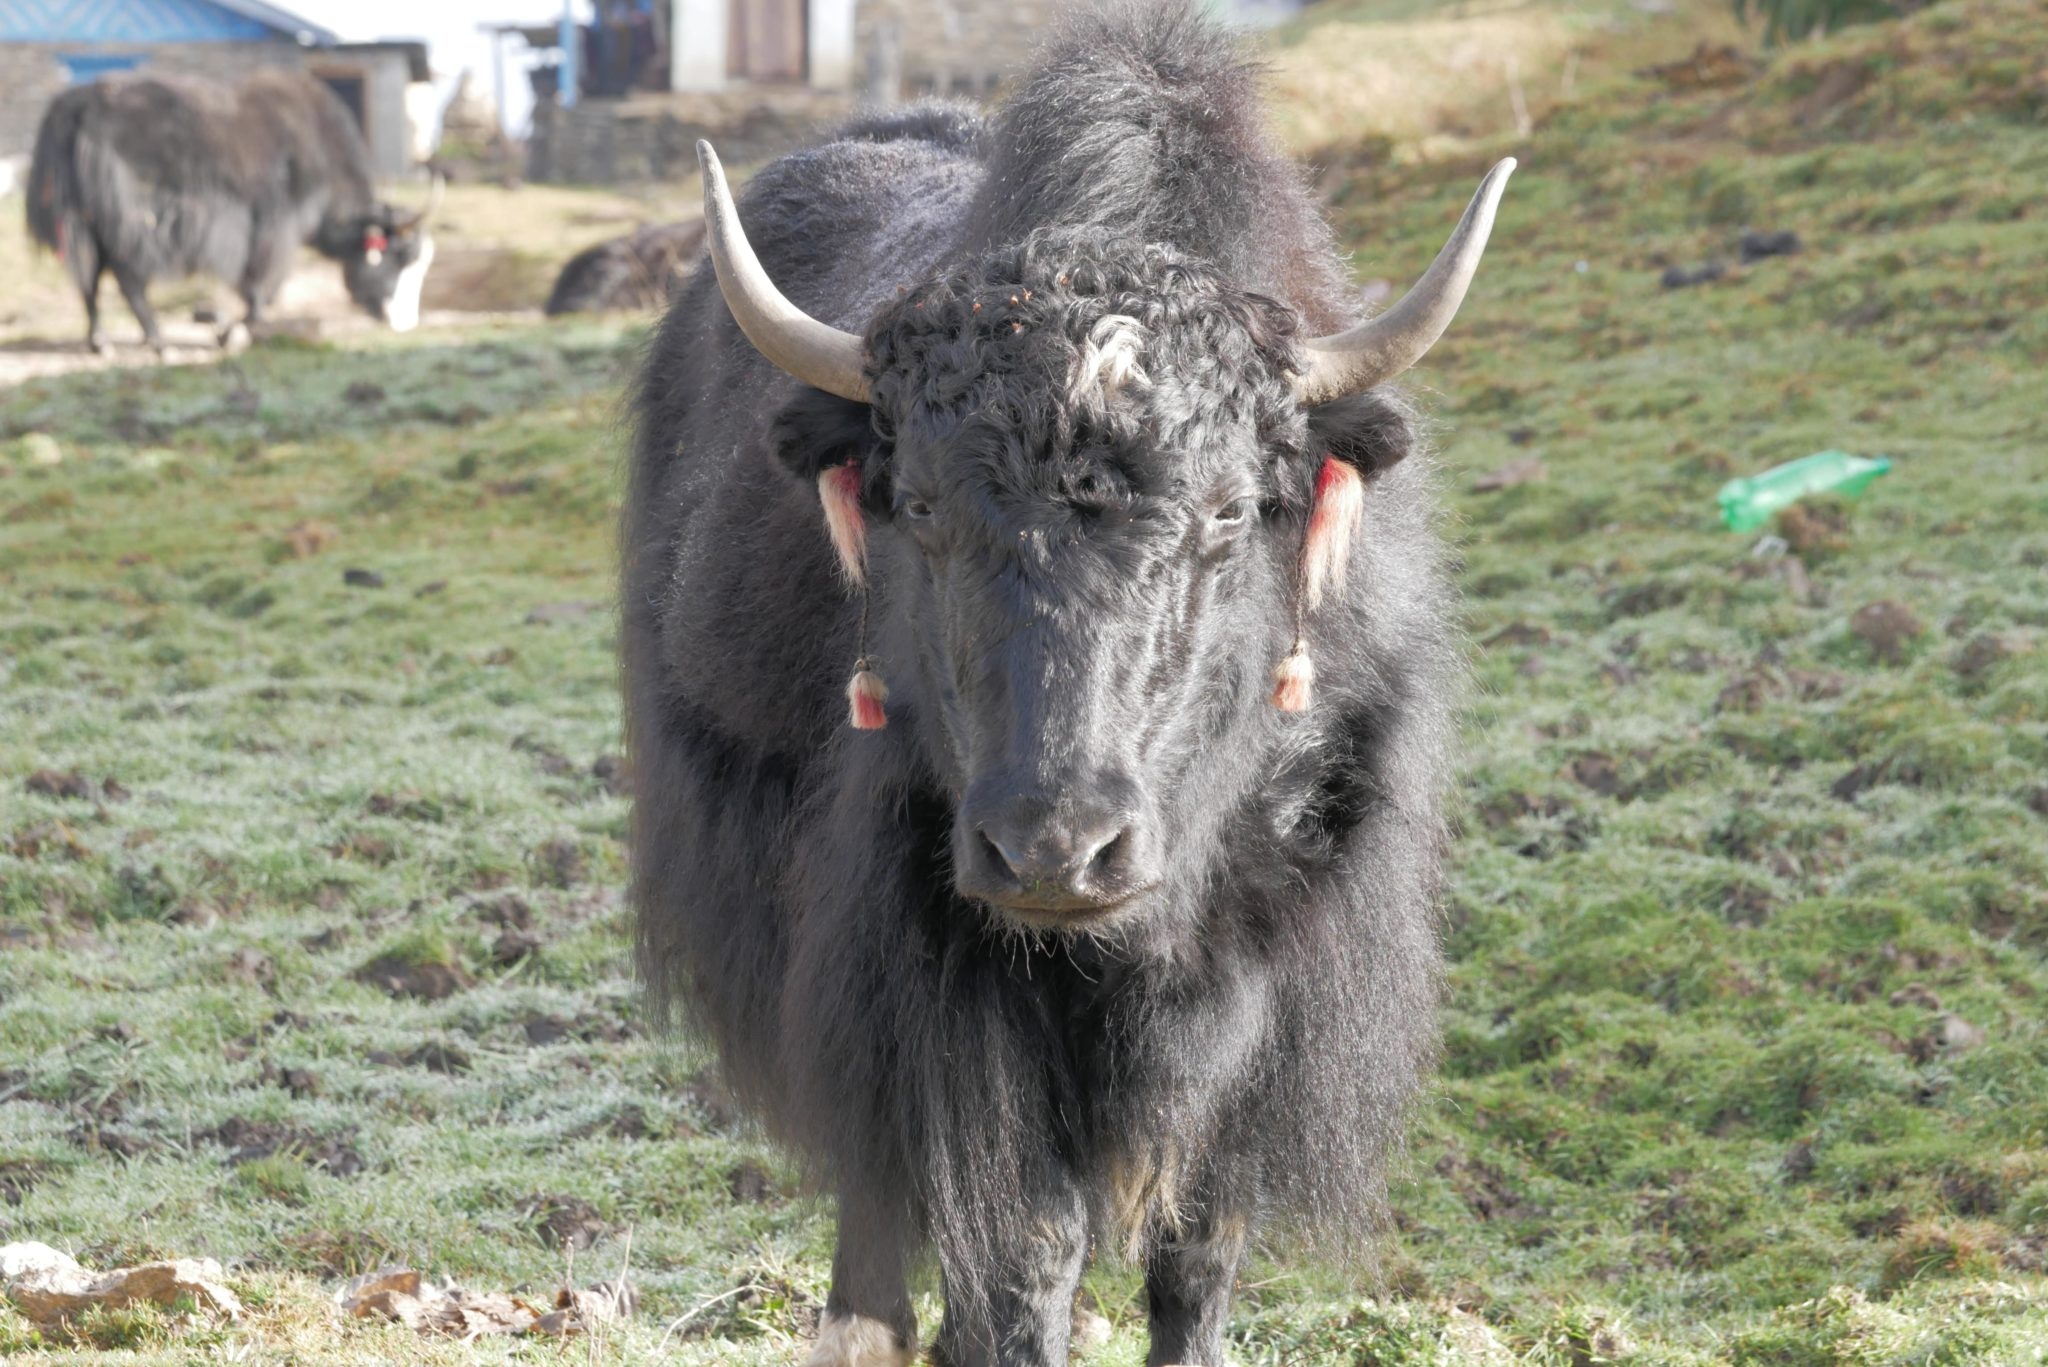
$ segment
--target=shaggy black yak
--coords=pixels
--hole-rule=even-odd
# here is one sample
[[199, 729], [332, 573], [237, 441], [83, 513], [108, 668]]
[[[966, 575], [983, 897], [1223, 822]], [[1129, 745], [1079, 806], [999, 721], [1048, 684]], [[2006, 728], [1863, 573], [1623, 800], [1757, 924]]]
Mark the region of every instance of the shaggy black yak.
[[838, 1201], [838, 1252], [813, 1364], [904, 1364], [917, 1342], [906, 1272], [934, 1248], [947, 1305], [934, 1354], [949, 1365], [1065, 1363], [1073, 1294], [1091, 1247], [1126, 1251], [1144, 1267], [1155, 1363], [1220, 1364], [1230, 1293], [1249, 1243], [1266, 1231], [1344, 1250], [1372, 1222], [1389, 1150], [1433, 1056], [1439, 961], [1434, 919], [1459, 677], [1429, 458], [1394, 378], [1442, 334], [1474, 275], [1510, 165], [1491, 172], [1436, 263], [1401, 303], [1366, 322], [1301, 176], [1264, 132], [1254, 71], [1230, 37], [1189, 11], [1155, 4], [1078, 18], [994, 119], [940, 105], [869, 119], [760, 171], [735, 207], [710, 149], [704, 157], [711, 261], [673, 305], [643, 367], [623, 540], [623, 650], [636, 800], [632, 852], [640, 966], [655, 1007], [713, 1041], [734, 1092]]

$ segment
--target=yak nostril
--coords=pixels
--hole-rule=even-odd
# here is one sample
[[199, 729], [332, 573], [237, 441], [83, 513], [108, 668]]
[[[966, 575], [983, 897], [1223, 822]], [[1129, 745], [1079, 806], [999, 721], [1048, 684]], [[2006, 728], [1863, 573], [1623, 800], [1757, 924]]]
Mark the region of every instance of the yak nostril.
[[1109, 873], [1119, 860], [1129, 838], [1128, 827], [1118, 830], [1101, 843], [1085, 861], [1085, 867], [1091, 876], [1099, 877]]
[[1021, 877], [1019, 863], [1002, 844], [989, 835], [986, 830], [979, 830], [977, 834], [992, 865], [1000, 869], [1008, 871], [1012, 876]]

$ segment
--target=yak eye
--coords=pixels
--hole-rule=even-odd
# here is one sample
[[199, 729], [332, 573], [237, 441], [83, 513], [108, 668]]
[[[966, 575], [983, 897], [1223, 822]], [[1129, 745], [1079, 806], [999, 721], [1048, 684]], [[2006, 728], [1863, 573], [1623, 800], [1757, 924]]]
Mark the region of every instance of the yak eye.
[[1221, 507], [1213, 514], [1213, 521], [1221, 527], [1235, 527], [1249, 520], [1255, 509], [1255, 501], [1248, 497], [1241, 497], [1232, 500]]
[[911, 520], [921, 521], [930, 519], [933, 514], [931, 506], [925, 500], [909, 496], [900, 505], [900, 511]]

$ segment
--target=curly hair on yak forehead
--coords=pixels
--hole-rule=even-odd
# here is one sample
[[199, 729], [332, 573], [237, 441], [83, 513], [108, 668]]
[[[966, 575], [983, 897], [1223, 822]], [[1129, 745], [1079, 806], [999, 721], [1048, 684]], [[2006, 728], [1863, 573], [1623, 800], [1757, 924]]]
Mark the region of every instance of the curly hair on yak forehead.
[[[1274, 299], [1230, 285], [1215, 268], [1168, 246], [1138, 243], [1101, 229], [1038, 230], [1014, 246], [987, 253], [910, 290], [874, 320], [867, 337], [876, 421], [887, 437], [893, 424], [916, 417], [948, 423], [972, 416], [1028, 430], [1032, 450], [1069, 450], [1082, 430], [1105, 427], [1124, 446], [1146, 435], [1166, 460], [1191, 430], [1221, 414], [1252, 418], [1261, 441], [1277, 453], [1296, 453], [1306, 440], [1302, 412], [1289, 393], [1288, 375], [1297, 365], [1297, 315]], [[1115, 401], [1144, 394], [1144, 403]]]

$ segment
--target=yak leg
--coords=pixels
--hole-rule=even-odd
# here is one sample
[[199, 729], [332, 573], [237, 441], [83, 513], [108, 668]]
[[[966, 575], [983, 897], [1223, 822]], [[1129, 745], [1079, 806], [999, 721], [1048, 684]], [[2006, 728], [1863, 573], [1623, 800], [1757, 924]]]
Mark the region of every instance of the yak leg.
[[231, 351], [252, 341], [261, 322], [263, 300], [245, 288], [239, 292], [244, 305], [244, 318], [226, 323], [217, 334], [218, 345], [225, 351]]
[[100, 287], [106, 268], [96, 240], [88, 233], [82, 234], [74, 230], [68, 236], [66, 260], [83, 301], [88, 321], [87, 345], [95, 354], [106, 355], [111, 349], [101, 324], [99, 308]]
[[245, 306], [245, 317], [240, 323], [228, 325], [220, 335], [220, 344], [226, 349], [236, 340], [235, 335], [239, 330], [248, 339], [254, 339], [263, 323], [265, 311], [280, 289], [291, 265], [291, 251], [272, 247], [269, 233], [260, 224], [254, 232], [254, 241], [237, 290]]
[[1002, 1267], [984, 1305], [962, 1305], [949, 1286], [947, 1307], [934, 1359], [942, 1367], [1063, 1367], [1068, 1362], [1075, 1297], [1088, 1253], [1088, 1223], [1081, 1195], [1070, 1187], [1057, 1192], [1035, 1208], [1018, 1212], [1018, 1231], [1000, 1257]]
[[909, 1367], [916, 1350], [916, 1323], [906, 1282], [907, 1218], [900, 1209], [869, 1194], [842, 1192], [839, 1202], [839, 1227], [833, 1262], [831, 1287], [807, 1367]]
[[88, 322], [87, 345], [93, 353], [104, 356], [111, 352], [111, 346], [100, 321], [99, 302], [100, 286], [104, 272], [95, 266], [89, 283], [82, 285], [82, 290]]
[[116, 264], [114, 270], [117, 283], [125, 299], [141, 326], [147, 343], [161, 358], [166, 350], [156, 316], [146, 296], [146, 282], [129, 269]]
[[1242, 1217], [1208, 1217], [1175, 1239], [1161, 1238], [1149, 1248], [1145, 1261], [1145, 1282], [1151, 1337], [1148, 1366], [1223, 1367], [1223, 1344], [1232, 1290], [1245, 1254], [1249, 1225]]

